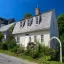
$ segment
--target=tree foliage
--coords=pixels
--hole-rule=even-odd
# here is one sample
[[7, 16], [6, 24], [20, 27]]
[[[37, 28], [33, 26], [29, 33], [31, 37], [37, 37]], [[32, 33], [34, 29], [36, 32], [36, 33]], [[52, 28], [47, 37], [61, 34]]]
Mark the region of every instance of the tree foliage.
[[14, 18], [10, 18], [12, 19], [8, 20], [8, 24], [15, 22], [15, 19]]
[[24, 17], [24, 19], [27, 19], [32, 17], [32, 14], [28, 13], [26, 13]]
[[64, 32], [64, 14], [62, 14], [58, 17], [57, 21], [58, 21], [59, 33], [60, 37]]
[[0, 42], [1, 44], [3, 37], [4, 39], [4, 35], [1, 31], [0, 34]]
[[[62, 14], [57, 18], [59, 31], [59, 36], [62, 43], [62, 52], [64, 53], [64, 13]], [[64, 56], [64, 54], [62, 55]]]

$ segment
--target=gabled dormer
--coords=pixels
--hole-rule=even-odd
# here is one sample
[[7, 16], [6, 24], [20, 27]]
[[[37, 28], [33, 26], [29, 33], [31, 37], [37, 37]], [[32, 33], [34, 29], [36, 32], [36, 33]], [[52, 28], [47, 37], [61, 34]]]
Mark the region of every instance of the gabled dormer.
[[27, 19], [28, 21], [27, 22], [27, 26], [31, 26], [33, 22], [33, 18]]
[[36, 24], [36, 25], [41, 23], [42, 17], [41, 19], [41, 15], [39, 15], [35, 17], [36, 21], [35, 20]]
[[22, 29], [25, 25], [25, 21], [27, 20], [23, 19], [24, 20], [20, 21], [20, 27], [22, 27]]

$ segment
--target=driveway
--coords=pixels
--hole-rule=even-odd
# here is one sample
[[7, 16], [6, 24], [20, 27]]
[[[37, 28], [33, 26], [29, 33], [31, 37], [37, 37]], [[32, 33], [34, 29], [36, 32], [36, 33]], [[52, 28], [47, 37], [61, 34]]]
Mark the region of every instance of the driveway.
[[10, 56], [0, 53], [0, 64], [37, 64], [35, 63], [29, 62], [29, 61], [21, 59], [11, 56]]

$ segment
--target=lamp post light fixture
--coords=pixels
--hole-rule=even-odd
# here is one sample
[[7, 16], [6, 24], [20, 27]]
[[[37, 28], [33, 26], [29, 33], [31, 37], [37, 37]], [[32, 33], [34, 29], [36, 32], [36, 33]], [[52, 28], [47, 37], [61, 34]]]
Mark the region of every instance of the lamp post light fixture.
[[50, 41], [54, 39], [55, 39], [59, 42], [60, 46], [60, 60], [61, 64], [62, 64], [62, 46], [61, 42], [59, 38], [54, 36], [54, 37], [51, 38]]

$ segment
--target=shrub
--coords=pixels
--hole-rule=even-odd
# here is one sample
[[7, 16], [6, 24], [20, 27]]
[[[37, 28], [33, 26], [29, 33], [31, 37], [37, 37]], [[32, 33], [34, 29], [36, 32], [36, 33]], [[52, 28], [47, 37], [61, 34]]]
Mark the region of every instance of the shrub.
[[17, 46], [15, 39], [11, 39], [13, 40], [7, 41], [8, 49], [8, 50], [12, 49]]
[[8, 50], [8, 46], [7, 46], [6, 42], [2, 42], [4, 43], [1, 43], [1, 49], [6, 50]]
[[24, 52], [24, 47], [20, 46], [17, 48], [17, 52], [15, 53], [20, 54], [20, 53], [23, 54]]
[[2, 39], [4, 38], [4, 35], [1, 31], [0, 34], [0, 43], [2, 43]]
[[11, 49], [10, 50], [10, 51], [16, 53], [18, 49], [17, 46], [15, 46]]
[[56, 52], [55, 51], [55, 50], [49, 48], [43, 45], [38, 42], [37, 41], [35, 45], [34, 43], [32, 44], [27, 46], [27, 48], [24, 53], [26, 55], [28, 55], [35, 59], [35, 58], [39, 58], [45, 56], [43, 55], [54, 57]]

